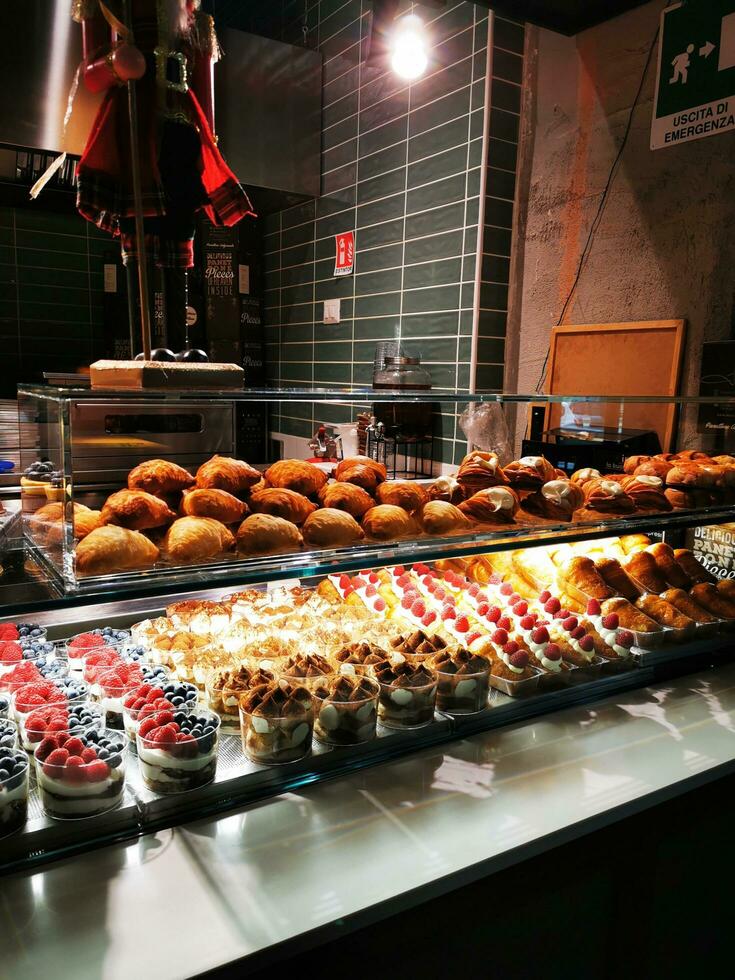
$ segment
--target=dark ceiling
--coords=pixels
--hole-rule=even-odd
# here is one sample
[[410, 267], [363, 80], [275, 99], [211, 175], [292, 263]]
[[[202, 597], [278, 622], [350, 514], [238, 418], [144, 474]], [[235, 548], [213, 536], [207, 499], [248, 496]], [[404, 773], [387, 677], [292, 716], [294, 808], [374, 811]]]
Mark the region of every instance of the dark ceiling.
[[571, 35], [623, 13], [635, 7], [643, 5], [648, 0], [474, 0], [480, 5], [490, 8], [519, 20], [526, 20], [541, 26]]

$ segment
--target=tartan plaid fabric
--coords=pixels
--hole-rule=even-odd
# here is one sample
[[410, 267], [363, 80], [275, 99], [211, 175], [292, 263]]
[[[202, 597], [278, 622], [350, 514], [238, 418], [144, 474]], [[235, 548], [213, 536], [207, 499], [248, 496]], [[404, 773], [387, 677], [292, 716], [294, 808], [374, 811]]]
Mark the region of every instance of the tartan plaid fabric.
[[[157, 266], [165, 268], [191, 268], [194, 263], [193, 239], [182, 241], [175, 241], [166, 238], [156, 233], [146, 233], [144, 237], [147, 258], [152, 258]], [[138, 259], [137, 240], [135, 235], [122, 232], [120, 236], [123, 262], [126, 266]]]

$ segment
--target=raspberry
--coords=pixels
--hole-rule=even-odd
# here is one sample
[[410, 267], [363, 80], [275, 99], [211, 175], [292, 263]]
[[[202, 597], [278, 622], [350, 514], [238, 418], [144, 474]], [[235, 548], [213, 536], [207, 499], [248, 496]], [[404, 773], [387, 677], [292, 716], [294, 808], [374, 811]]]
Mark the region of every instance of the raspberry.
[[447, 595], [446, 591], [443, 588], [439, 587], [435, 589], [434, 594], [435, 598], [439, 601], [444, 601]]
[[558, 598], [553, 596], [545, 602], [544, 606], [544, 610], [548, 613], [553, 615], [561, 609], [561, 604]]
[[46, 736], [41, 741], [36, 749], [35, 754], [38, 759], [42, 761], [46, 759], [51, 752], [58, 748], [56, 740], [50, 736]]
[[413, 604], [413, 597], [409, 594], [404, 594], [401, 600], [400, 604], [402, 608], [406, 610], [410, 610]]
[[427, 590], [431, 591], [436, 585], [435, 579], [433, 575], [429, 574], [424, 574], [421, 579], [421, 582]]
[[431, 625], [437, 618], [437, 613], [433, 610], [428, 610], [422, 619], [422, 623], [427, 626]]
[[469, 645], [473, 643], [483, 635], [479, 632], [471, 632], [467, 634], [465, 639], [467, 644]]
[[519, 650], [509, 657], [509, 663], [514, 667], [518, 669], [523, 669], [529, 664], [529, 657], [526, 651], [522, 650]]
[[97, 758], [97, 753], [95, 749], [91, 747], [87, 747], [82, 750], [81, 757], [85, 764], [95, 761]]
[[380, 580], [379, 576], [374, 572], [369, 572], [368, 579], [371, 584], [376, 585]]
[[92, 648], [107, 645], [104, 637], [99, 634], [89, 633], [78, 634], [68, 646], [76, 649], [92, 649]]
[[502, 584], [502, 578], [496, 573], [492, 573], [487, 583], [494, 586], [498, 586]]
[[69, 758], [69, 752], [64, 748], [56, 748], [50, 752], [46, 759], [46, 764], [53, 766], [64, 766]]
[[47, 724], [46, 731], [50, 733], [63, 733], [67, 731], [68, 727], [68, 720], [57, 718]]
[[107, 763], [101, 760], [97, 760], [88, 764], [85, 768], [85, 773], [87, 781], [91, 783], [104, 781], [109, 776], [110, 768]]
[[528, 602], [522, 600], [515, 603], [513, 607], [513, 611], [515, 615], [521, 617], [525, 616], [528, 611]]
[[405, 590], [411, 583], [411, 579], [409, 575], [405, 574], [399, 576], [396, 582], [397, 585]]
[[579, 644], [580, 648], [586, 652], [592, 652], [594, 649], [594, 642], [592, 636], [586, 635], [579, 640]]
[[343, 590], [343, 598], [346, 599], [350, 595], [355, 592], [354, 588], [350, 585]]
[[490, 607], [489, 603], [485, 602], [481, 602], [477, 607], [477, 612], [479, 616], [483, 617], [487, 615], [490, 611]]
[[358, 576], [354, 577], [351, 583], [353, 587], [357, 590], [363, 588], [367, 585], [366, 581], [362, 578]]
[[141, 736], [144, 737], [157, 728], [157, 723], [153, 717], [149, 717], [141, 722], [138, 731]]
[[501, 616], [497, 621], [497, 627], [509, 631], [511, 630], [512, 626], [510, 619], [506, 616]]
[[413, 565], [413, 569], [417, 574], [422, 575], [427, 575], [431, 573], [431, 571], [429, 567], [423, 563], [417, 563]]
[[563, 620], [562, 625], [566, 631], [571, 632], [576, 629], [579, 624], [577, 618], [573, 616], [569, 616]]
[[412, 614], [418, 618], [420, 618], [424, 616], [426, 612], [426, 607], [424, 602], [419, 598], [414, 601], [411, 607]]
[[476, 597], [480, 590], [480, 586], [474, 583], [467, 589], [469, 596]]
[[549, 643], [546, 648], [544, 652], [544, 656], [548, 659], [555, 661], [561, 660], [561, 651], [558, 645], [554, 643]]
[[616, 644], [624, 647], [629, 650], [634, 645], [635, 637], [629, 630], [620, 630], [616, 636]]
[[372, 597], [377, 594], [377, 590], [374, 585], [371, 584], [366, 587], [365, 592], [366, 597]]
[[157, 726], [161, 727], [173, 724], [174, 722], [174, 716], [172, 711], [165, 710], [158, 713], [155, 718]]
[[399, 577], [405, 573], [405, 569], [403, 565], [399, 565], [394, 567], [392, 571], [394, 576]]
[[548, 643], [549, 639], [549, 633], [545, 626], [537, 627], [532, 631], [531, 637], [534, 643], [540, 644], [543, 643]]
[[450, 605], [445, 605], [442, 610], [441, 616], [444, 621], [451, 619], [456, 619], [456, 612], [454, 608]]
[[572, 638], [578, 640], [587, 635], [585, 629], [582, 625], [578, 625], [574, 630], [572, 630], [570, 634]]
[[467, 616], [462, 615], [456, 619], [455, 624], [455, 629], [459, 632], [465, 633], [469, 631], [469, 622]]
[[351, 582], [350, 578], [347, 574], [343, 574], [339, 576], [338, 585], [340, 589], [344, 590], [351, 586]]
[[71, 737], [65, 744], [65, 750], [72, 756], [80, 756], [84, 749], [84, 743], [77, 737]]
[[612, 613], [605, 616], [602, 620], [602, 626], [606, 629], [613, 630], [619, 628], [619, 617], [616, 613]]
[[179, 733], [176, 738], [176, 744], [175, 755], [185, 758], [191, 758], [196, 756], [198, 752], [197, 738], [188, 733]]
[[16, 626], [10, 622], [5, 624], [0, 624], [0, 639], [5, 640], [16, 640], [20, 636]]
[[515, 641], [509, 641], [503, 645], [503, 650], [507, 655], [511, 656], [520, 650], [519, 644]]
[[70, 782], [77, 783], [83, 782], [85, 778], [84, 763], [81, 757], [77, 755], [72, 755], [67, 759], [65, 775]]
[[572, 615], [569, 609], [564, 608], [560, 608], [557, 618], [565, 619]]
[[502, 615], [502, 609], [498, 606], [492, 606], [486, 616], [489, 622], [498, 624], [497, 623], [500, 619]]
[[587, 604], [586, 611], [587, 615], [592, 616], [599, 616], [601, 612], [601, 607], [599, 601], [595, 599], [590, 599]]
[[507, 597], [512, 595], [514, 590], [511, 584], [505, 582], [500, 586], [499, 593]]
[[17, 643], [10, 641], [2, 641], [0, 644], [0, 662], [6, 663], [19, 663], [23, 658], [22, 647]]
[[386, 606], [385, 600], [381, 598], [378, 598], [374, 605], [375, 610], [381, 612], [385, 610]]
[[506, 630], [501, 628], [497, 628], [493, 633], [491, 637], [493, 643], [499, 646], [503, 647], [507, 643], [509, 639], [508, 634]]
[[520, 620], [519, 624], [521, 629], [526, 630], [530, 630], [533, 628], [535, 621], [533, 615], [524, 615]]
[[539, 600], [542, 604], [546, 602], [551, 598], [551, 594], [549, 590], [543, 590], [539, 596]]
[[27, 733], [41, 733], [45, 731], [49, 722], [49, 712], [43, 709], [39, 709], [31, 712], [27, 717], [25, 721], [25, 728]]
[[158, 745], [169, 745], [175, 743], [178, 732], [178, 725], [172, 724], [168, 724], [162, 727], [158, 727], [151, 735], [151, 741]]
[[522, 601], [522, 597], [517, 593], [513, 592], [509, 597], [507, 601], [508, 605], [512, 607], [518, 602]]

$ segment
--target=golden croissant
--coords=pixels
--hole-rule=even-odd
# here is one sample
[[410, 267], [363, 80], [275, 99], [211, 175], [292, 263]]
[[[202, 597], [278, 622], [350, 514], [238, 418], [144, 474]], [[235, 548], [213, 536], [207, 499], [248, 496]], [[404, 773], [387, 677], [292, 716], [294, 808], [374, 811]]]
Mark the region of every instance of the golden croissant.
[[341, 510], [330, 508], [321, 508], [308, 516], [303, 526], [302, 531], [304, 539], [307, 544], [322, 547], [333, 547], [346, 546], [360, 540], [365, 536], [361, 527], [351, 515]]
[[324, 507], [344, 510], [358, 521], [376, 503], [366, 490], [354, 484], [345, 482], [327, 483], [319, 492], [319, 499]]
[[250, 500], [253, 511], [259, 513], [265, 513], [283, 518], [295, 524], [300, 525], [317, 509], [317, 505], [302, 494], [285, 488], [270, 487], [251, 493]]
[[252, 514], [244, 520], [237, 532], [237, 548], [239, 552], [246, 554], [266, 554], [297, 550], [303, 545], [303, 537], [296, 525], [282, 518], [267, 514]]
[[384, 465], [366, 456], [356, 456], [346, 458], [339, 463], [335, 471], [335, 479], [340, 482], [347, 482], [358, 486], [370, 493], [374, 493], [378, 485], [387, 479], [387, 472]]
[[381, 504], [370, 509], [364, 516], [362, 520], [362, 528], [369, 537], [379, 540], [389, 540], [409, 535], [416, 532], [416, 526], [414, 520], [403, 508], [388, 504]]
[[421, 512], [421, 522], [425, 531], [433, 535], [441, 535], [461, 530], [466, 530], [472, 528], [472, 522], [458, 507], [447, 501], [441, 500], [432, 500], [425, 504]]
[[207, 489], [221, 489], [235, 496], [241, 495], [261, 480], [262, 474], [256, 469], [244, 461], [232, 458], [216, 455], [200, 466], [196, 475], [196, 484], [198, 488]]
[[327, 476], [321, 469], [310, 463], [295, 459], [286, 459], [278, 462], [270, 466], [265, 473], [265, 479], [270, 486], [289, 489], [308, 497], [315, 496], [327, 481]]
[[376, 489], [376, 498], [379, 504], [390, 504], [399, 506], [410, 513], [419, 510], [428, 499], [426, 491], [420, 484], [414, 481], [402, 480], [383, 481]]

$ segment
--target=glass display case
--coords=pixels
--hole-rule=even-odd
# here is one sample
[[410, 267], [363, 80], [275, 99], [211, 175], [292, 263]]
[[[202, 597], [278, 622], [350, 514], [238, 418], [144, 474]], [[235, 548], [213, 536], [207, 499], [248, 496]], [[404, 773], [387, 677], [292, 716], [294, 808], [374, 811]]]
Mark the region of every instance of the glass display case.
[[[0, 670], [0, 829], [4, 870], [226, 809], [425, 747], [651, 682], [658, 677], [731, 655], [735, 602], [731, 554], [735, 469], [724, 430], [696, 432], [697, 400], [561, 398], [449, 393], [298, 390], [236, 393], [123, 393], [28, 387], [21, 389], [25, 572], [46, 579], [45, 598], [29, 600], [20, 583], [2, 611], [1, 638], [12, 647]], [[351, 455], [307, 462], [309, 429], [372, 417], [378, 402], [419, 404], [432, 419], [436, 448], [433, 477], [406, 481], [374, 459]], [[238, 405], [268, 402], [266, 459], [242, 459], [237, 424]], [[143, 567], [123, 567], [129, 535], [145, 539]], [[83, 543], [97, 540], [107, 567], [91, 565]], [[223, 535], [200, 551], [199, 531], [220, 524]], [[676, 412], [681, 439], [671, 436]]]

